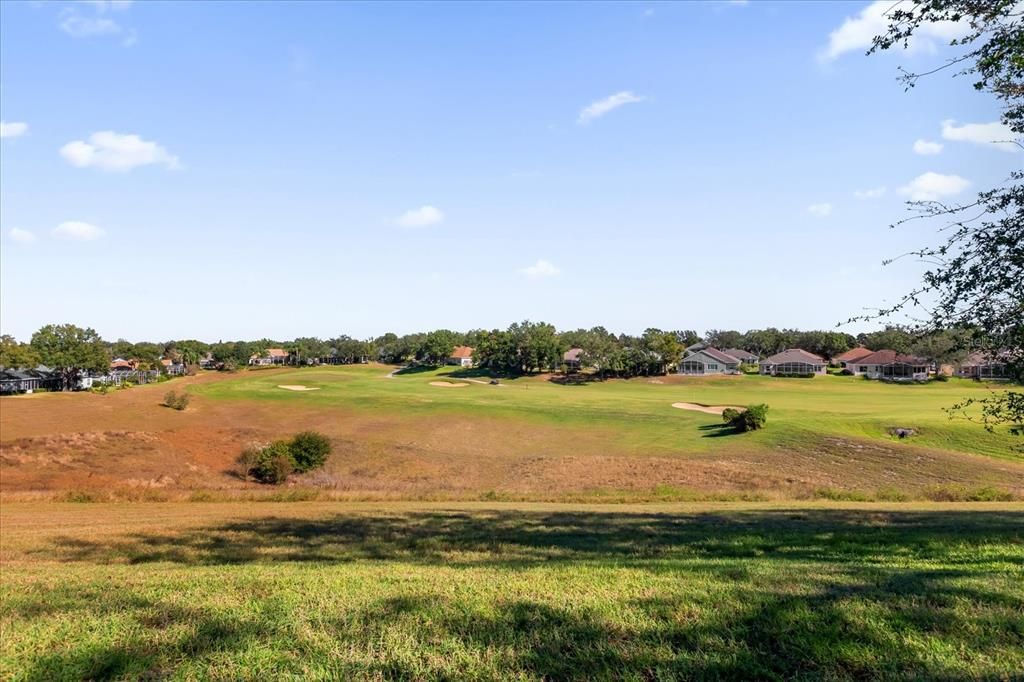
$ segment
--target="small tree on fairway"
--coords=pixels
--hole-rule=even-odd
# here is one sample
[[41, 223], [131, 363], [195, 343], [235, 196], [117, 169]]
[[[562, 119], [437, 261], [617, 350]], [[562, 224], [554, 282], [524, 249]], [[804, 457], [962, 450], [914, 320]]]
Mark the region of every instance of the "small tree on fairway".
[[263, 483], [278, 484], [285, 482], [295, 468], [288, 441], [275, 441], [261, 451], [254, 464], [249, 471], [253, 478]]
[[314, 431], [306, 431], [295, 435], [289, 444], [289, 448], [294, 464], [295, 471], [301, 473], [322, 466], [331, 452], [331, 444], [329, 439], [324, 435]]
[[[769, 407], [765, 404], [748, 406], [744, 411], [732, 410], [731, 418], [728, 420], [729, 424], [735, 428], [737, 432], [746, 432], [763, 428], [766, 422], [766, 414]], [[726, 416], [723, 411], [723, 418]]]

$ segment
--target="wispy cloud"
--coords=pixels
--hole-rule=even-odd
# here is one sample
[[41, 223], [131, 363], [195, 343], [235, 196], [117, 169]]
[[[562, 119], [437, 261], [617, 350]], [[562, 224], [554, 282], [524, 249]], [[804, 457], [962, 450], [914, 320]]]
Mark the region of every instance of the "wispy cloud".
[[[87, 38], [105, 36], [119, 36], [124, 47], [137, 43], [137, 34], [135, 30], [124, 26], [109, 15], [127, 10], [133, 4], [132, 0], [85, 0], [72, 6], [64, 7], [58, 15], [58, 26], [65, 33], [76, 38]], [[80, 11], [82, 7], [93, 10]]]
[[15, 227], [15, 228], [10, 229], [8, 233], [11, 239], [16, 242], [25, 244], [34, 242], [36, 238], [35, 234], [27, 230]]
[[628, 104], [641, 102], [645, 100], [645, 97], [637, 95], [630, 91], [621, 91], [600, 100], [595, 101], [583, 108], [579, 114], [577, 121], [580, 125], [585, 125], [596, 119], [601, 117], [614, 110]]
[[[866, 50], [871, 46], [874, 36], [886, 34], [889, 22], [889, 12], [898, 6], [905, 8], [911, 7], [895, 0], [875, 0], [854, 17], [847, 17], [840, 26], [829, 34], [828, 44], [818, 55], [821, 61], [831, 61], [848, 52]], [[935, 41], [948, 43], [952, 39], [962, 36], [970, 29], [967, 22], [941, 21], [943, 22], [923, 22], [915, 31], [914, 38], [908, 43], [908, 50], [935, 50]]]
[[12, 138], [24, 135], [28, 130], [28, 124], [24, 122], [12, 122], [0, 121], [0, 138]]
[[954, 120], [947, 120], [942, 122], [942, 136], [945, 140], [970, 142], [977, 144], [990, 145], [999, 150], [1009, 152], [1021, 152], [1021, 146], [1015, 142], [1019, 138], [1008, 126], [1000, 122], [982, 123], [969, 123], [958, 126]]
[[886, 189], [883, 185], [879, 187], [871, 188], [864, 190], [855, 190], [853, 195], [857, 198], [862, 199], [869, 199], [878, 198], [882, 196], [886, 193]]
[[825, 202], [820, 203], [815, 203], [807, 206], [807, 212], [816, 217], [822, 218], [831, 215], [833, 208], [832, 204]]
[[970, 186], [970, 181], [957, 175], [946, 175], [933, 172], [927, 172], [915, 178], [906, 185], [900, 188], [900, 192], [915, 201], [932, 201], [958, 194]]
[[59, 238], [75, 241], [92, 241], [104, 236], [105, 232], [102, 228], [89, 223], [78, 221], [68, 221], [60, 224], [52, 231], [53, 235]]
[[560, 274], [560, 269], [545, 259], [538, 259], [535, 264], [521, 269], [520, 273], [531, 279], [538, 279], [550, 277]]
[[173, 170], [180, 167], [179, 159], [156, 142], [144, 140], [136, 134], [121, 134], [111, 131], [100, 131], [92, 134], [87, 141], [80, 140], [71, 142], [60, 148], [60, 155], [69, 163], [77, 167], [93, 167], [109, 171], [127, 171], [140, 166], [151, 165], [162, 165]]
[[412, 228], [423, 227], [441, 223], [445, 217], [444, 213], [439, 209], [430, 205], [425, 205], [419, 208], [407, 211], [397, 218], [396, 222], [399, 226]]
[[923, 139], [919, 139], [914, 142], [913, 150], [916, 154], [923, 155], [938, 155], [942, 150], [944, 146], [940, 143], [929, 141]]

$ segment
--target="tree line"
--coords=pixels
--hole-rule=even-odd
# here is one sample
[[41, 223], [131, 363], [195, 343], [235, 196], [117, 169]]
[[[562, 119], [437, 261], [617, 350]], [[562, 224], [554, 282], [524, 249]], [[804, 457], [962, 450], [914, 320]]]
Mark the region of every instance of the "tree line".
[[333, 338], [300, 337], [290, 341], [268, 339], [207, 342], [191, 339], [156, 342], [104, 341], [94, 329], [68, 324], [43, 326], [24, 344], [8, 335], [0, 336], [0, 366], [28, 368], [43, 364], [61, 372], [69, 386], [81, 372], [105, 372], [114, 357], [137, 360], [141, 369], [162, 369], [160, 358], [171, 358], [186, 365], [196, 365], [208, 357], [226, 370], [247, 364], [253, 355], [261, 355], [269, 348], [282, 348], [289, 353], [289, 362], [296, 364], [323, 362], [346, 364], [372, 360], [392, 364], [415, 364], [435, 366], [445, 363], [458, 345], [474, 347], [474, 364], [497, 375], [517, 375], [562, 369], [566, 350], [580, 348], [579, 361], [604, 376], [630, 377], [663, 374], [677, 366], [690, 346], [702, 343], [721, 349], [740, 348], [763, 358], [789, 348], [801, 348], [829, 359], [858, 345], [918, 355], [934, 362], [954, 362], [964, 357], [973, 332], [965, 330], [942, 330], [923, 335], [895, 326], [856, 335], [835, 331], [766, 328], [744, 331], [712, 329], [702, 336], [693, 330], [646, 329], [641, 335], [615, 334], [602, 327], [560, 331], [549, 323], [526, 321], [510, 324], [506, 329], [455, 331], [445, 329], [401, 335], [389, 333], [363, 341], [343, 334]]

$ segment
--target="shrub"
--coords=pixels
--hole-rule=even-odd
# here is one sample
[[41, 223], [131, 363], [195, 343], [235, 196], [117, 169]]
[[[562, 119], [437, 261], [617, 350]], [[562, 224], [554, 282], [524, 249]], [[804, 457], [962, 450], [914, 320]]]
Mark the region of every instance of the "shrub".
[[235, 472], [240, 478], [244, 479], [248, 476], [259, 460], [264, 446], [256, 445], [250, 445], [243, 450], [235, 460], [236, 468]]
[[839, 373], [840, 375], [845, 376], [853, 376], [855, 372], [847, 368], [843, 368]]
[[739, 432], [744, 432], [756, 430], [763, 428], [766, 422], [766, 415], [768, 408], [767, 404], [749, 405], [745, 411], [735, 411], [736, 415], [728, 422]]
[[268, 446], [260, 450], [255, 462], [249, 470], [249, 474], [262, 483], [278, 484], [283, 483], [295, 468], [288, 441], [275, 441]]
[[295, 435], [289, 444], [290, 451], [296, 472], [305, 472], [323, 465], [330, 453], [332, 448], [329, 439], [324, 435], [314, 431], [305, 431]]
[[942, 382], [947, 382], [951, 379], [949, 375], [939, 370], [934, 376], [935, 380]]
[[186, 393], [179, 394], [172, 390], [167, 392], [164, 397], [163, 405], [179, 411], [182, 411], [186, 409], [190, 401], [190, 395]]
[[725, 408], [722, 413], [722, 417], [724, 422], [729, 423], [733, 422], [741, 413], [739, 410], [732, 408]]

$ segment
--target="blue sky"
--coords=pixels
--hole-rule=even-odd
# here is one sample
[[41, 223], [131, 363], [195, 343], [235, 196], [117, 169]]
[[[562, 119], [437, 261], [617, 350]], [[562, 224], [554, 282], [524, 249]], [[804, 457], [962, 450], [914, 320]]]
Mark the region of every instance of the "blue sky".
[[962, 78], [937, 77], [906, 93], [896, 79], [898, 65], [919, 69], [939, 62], [956, 27], [939, 27], [907, 52], [864, 57], [864, 45], [880, 23], [881, 3], [356, 3], [0, 3], [0, 328], [25, 340], [42, 324], [67, 321], [95, 327], [105, 338], [284, 338], [500, 326], [526, 317], [570, 328], [600, 324], [617, 331], [668, 328], [832, 327], [840, 320], [891, 300], [914, 284], [922, 267], [908, 260], [883, 269], [881, 260], [937, 239], [931, 227], [890, 228], [908, 197], [966, 198], [1021, 165], [1021, 157], [990, 141], [1001, 139], [996, 105]]

